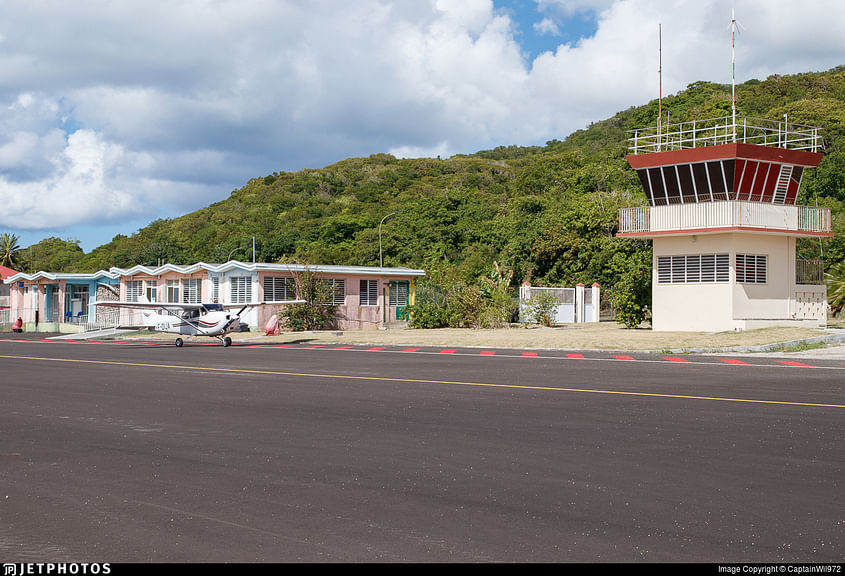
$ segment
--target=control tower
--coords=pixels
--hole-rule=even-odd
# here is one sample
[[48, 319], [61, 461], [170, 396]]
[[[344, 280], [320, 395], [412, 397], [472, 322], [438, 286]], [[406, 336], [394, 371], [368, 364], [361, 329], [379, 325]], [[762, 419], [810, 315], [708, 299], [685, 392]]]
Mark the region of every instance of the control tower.
[[804, 174], [822, 161], [821, 142], [817, 128], [775, 121], [728, 117], [634, 130], [630, 134], [628, 162], [636, 170], [650, 204], [646, 206], [620, 209], [617, 237], [653, 239], [652, 326], [654, 330], [689, 331], [732, 331], [774, 326], [826, 327], [827, 297], [821, 261], [801, 259], [796, 252], [796, 237], [830, 237], [830, 209], [795, 204]]

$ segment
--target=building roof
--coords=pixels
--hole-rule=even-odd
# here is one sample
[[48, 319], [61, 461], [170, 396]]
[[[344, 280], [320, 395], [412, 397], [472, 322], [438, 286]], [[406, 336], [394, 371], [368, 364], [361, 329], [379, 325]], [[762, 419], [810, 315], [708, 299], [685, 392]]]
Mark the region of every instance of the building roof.
[[[175, 272], [181, 274], [189, 274], [204, 270], [217, 273], [223, 273], [234, 270], [249, 272], [269, 271], [274, 272], [295, 272], [304, 271], [308, 266], [296, 264], [246, 263], [232, 260], [223, 264], [198, 263], [187, 265], [166, 264], [161, 266], [151, 267], [139, 265], [126, 269], [114, 267], [107, 271], [103, 270], [93, 273], [53, 273], [41, 271], [32, 274], [16, 273], [4, 279], [7, 284], [20, 280], [33, 281], [44, 279], [52, 281], [67, 280], [89, 281], [104, 278], [112, 280], [140, 274], [154, 276]], [[322, 274], [341, 274], [371, 276], [416, 277], [425, 276], [425, 271], [402, 267], [343, 266], [331, 265], [314, 265], [309, 267], [315, 272]]]
[[42, 271], [30, 274], [22, 273], [17, 273], [4, 279], [4, 283], [9, 284], [18, 281], [37, 281], [43, 279], [53, 281], [58, 281], [62, 280], [69, 281], [87, 281], [96, 280], [104, 278], [114, 280], [118, 278], [118, 276], [103, 270], [93, 273], [53, 273]]
[[248, 263], [232, 260], [223, 264], [214, 264], [201, 262], [188, 265], [181, 265], [167, 264], [156, 267], [150, 267], [139, 265], [126, 269], [112, 268], [108, 271], [116, 276], [132, 276], [138, 274], [155, 276], [171, 272], [183, 274], [188, 274], [204, 270], [217, 273], [223, 273], [234, 270], [246, 272], [298, 272], [303, 271], [310, 267], [314, 272], [324, 274], [340, 274], [382, 276], [425, 276], [425, 270], [397, 267], [351, 266], [327, 265], [313, 265], [266, 263]]
[[0, 279], [5, 279], [16, 274], [18, 274], [18, 272], [10, 268], [4, 266], [0, 266]]

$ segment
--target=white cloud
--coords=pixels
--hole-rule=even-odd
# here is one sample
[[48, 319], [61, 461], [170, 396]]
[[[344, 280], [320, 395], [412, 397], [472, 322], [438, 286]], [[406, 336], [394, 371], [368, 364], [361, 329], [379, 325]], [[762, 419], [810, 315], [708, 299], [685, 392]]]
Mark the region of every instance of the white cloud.
[[543, 18], [541, 21], [534, 24], [533, 27], [536, 32], [541, 35], [547, 35], [558, 36], [560, 35], [560, 31], [556, 23], [550, 18]]
[[0, 4], [0, 76], [0, 193], [6, 201], [0, 226], [43, 228], [125, 218], [173, 216], [220, 199], [250, 178], [277, 171], [322, 166], [347, 157], [389, 151], [399, 156], [452, 155], [503, 145], [544, 143], [657, 96], [657, 25], [663, 23], [663, 94], [677, 91], [696, 80], [730, 82], [730, 11], [733, 6], [744, 29], [737, 46], [738, 80], [829, 68], [845, 62], [841, 31], [845, 26], [845, 13], [835, 0], [796, 3], [786, 0], [540, 0], [531, 6], [549, 20], [536, 31], [551, 34], [562, 16], [594, 12], [598, 26], [595, 35], [525, 61], [514, 23], [489, 0], [377, 0], [343, 1], [125, 0], [113, 4], [83, 0], [71, 4], [40, 0], [8, 0]]
[[441, 158], [449, 156], [449, 152], [450, 148], [448, 142], [444, 141], [432, 147], [428, 147], [402, 146], [390, 149], [388, 153], [398, 158]]

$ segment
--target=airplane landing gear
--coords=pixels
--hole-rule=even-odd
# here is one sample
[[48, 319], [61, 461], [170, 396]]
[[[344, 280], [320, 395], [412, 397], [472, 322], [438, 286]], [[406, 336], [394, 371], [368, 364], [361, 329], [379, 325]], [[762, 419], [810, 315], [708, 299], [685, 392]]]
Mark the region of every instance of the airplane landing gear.
[[230, 346], [232, 343], [232, 339], [228, 336], [223, 339], [223, 346], [226, 347]]
[[183, 346], [183, 342], [182, 338], [177, 338], [175, 341], [176, 348], [177, 347], [181, 347]]

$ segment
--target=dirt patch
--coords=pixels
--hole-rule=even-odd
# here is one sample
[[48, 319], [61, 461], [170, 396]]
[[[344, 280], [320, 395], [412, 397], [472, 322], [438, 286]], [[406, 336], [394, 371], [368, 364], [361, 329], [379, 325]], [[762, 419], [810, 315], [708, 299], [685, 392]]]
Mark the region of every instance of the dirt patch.
[[537, 349], [604, 350], [645, 350], [686, 351], [725, 348], [748, 347], [813, 338], [828, 335], [824, 330], [803, 328], [770, 328], [740, 332], [711, 333], [691, 332], [654, 332], [649, 329], [626, 329], [617, 323], [570, 325], [562, 327], [514, 327], [490, 330], [456, 329], [435, 329], [427, 330], [406, 328], [382, 330], [356, 330], [309, 332], [284, 332], [278, 337], [268, 337], [255, 333], [235, 333], [233, 339], [245, 341], [286, 343], [296, 341], [316, 343], [473, 347]]

